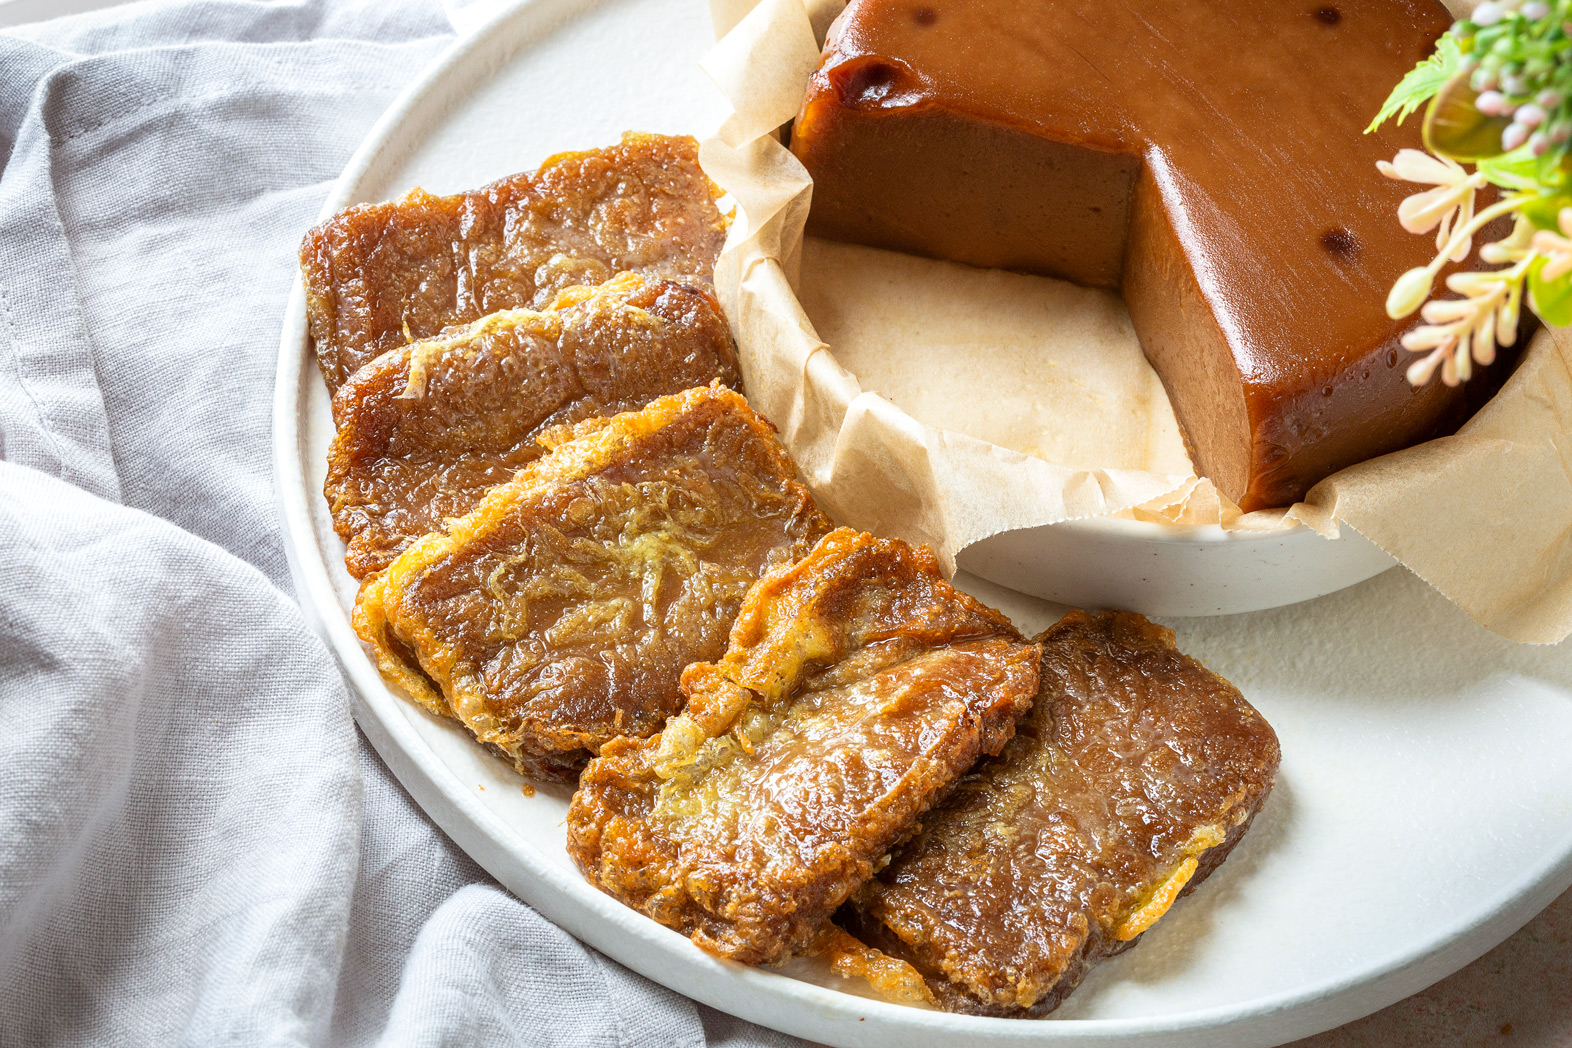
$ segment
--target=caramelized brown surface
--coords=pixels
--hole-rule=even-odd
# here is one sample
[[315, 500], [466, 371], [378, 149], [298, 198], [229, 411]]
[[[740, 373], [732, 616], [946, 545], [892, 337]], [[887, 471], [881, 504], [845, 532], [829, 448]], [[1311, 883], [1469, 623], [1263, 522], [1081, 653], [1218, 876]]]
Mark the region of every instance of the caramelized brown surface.
[[1419, 141], [1417, 120], [1362, 134], [1386, 95], [1452, 21], [1436, 0], [1375, 0], [1333, 5], [1281, 0], [853, 0], [835, 26], [793, 132], [792, 148], [815, 178], [810, 232], [978, 265], [1043, 273], [1094, 286], [1122, 287], [1138, 336], [1168, 390], [1198, 468], [1246, 510], [1288, 504], [1336, 469], [1453, 429], [1467, 416], [1463, 393], [1435, 383], [1417, 390], [1408, 386], [1399, 336], [1419, 319], [1389, 320], [1383, 302], [1397, 275], [1432, 258], [1433, 238], [1406, 234], [1395, 219], [1398, 204], [1414, 187], [1384, 179], [1374, 164]]
[[691, 138], [629, 133], [615, 147], [553, 156], [535, 172], [511, 176], [472, 192], [437, 198], [417, 188], [396, 201], [354, 206], [309, 231], [300, 249], [310, 330], [327, 387], [333, 392], [361, 366], [389, 350], [506, 308], [544, 308], [561, 288], [602, 283], [620, 271], [635, 271], [648, 277], [709, 284], [724, 237], [724, 222], [713, 201], [721, 194], [697, 165], [697, 143]]
[[1230, 684], [1175, 649], [1172, 632], [1135, 615], [1073, 612], [1043, 634], [1041, 693], [1004, 752], [965, 779], [846, 912], [859, 936], [922, 970], [938, 1000], [948, 1009], [982, 1014], [1041, 1016], [1056, 1007], [1098, 961], [1129, 946], [1182, 893], [1194, 889], [1240, 839], [1271, 788], [1281, 754], [1273, 730]]
[[713, 952], [746, 963], [772, 962], [804, 949], [837, 906], [870, 875], [881, 858], [982, 754], [998, 752], [1036, 691], [1038, 648], [1021, 640], [1005, 617], [950, 587], [928, 550], [842, 529], [826, 537], [805, 559], [761, 577], [738, 617], [724, 659], [690, 667], [682, 679], [689, 706], [658, 737], [610, 741], [585, 771], [568, 815], [568, 851], [593, 884]]
[[392, 350], [356, 372], [333, 399], [339, 429], [331, 447], [325, 491], [338, 533], [347, 543], [346, 565], [357, 579], [383, 569], [416, 539], [473, 510], [485, 492], [546, 452], [535, 438], [550, 427], [635, 409], [660, 396], [719, 380], [739, 388], [734, 349], [724, 316], [708, 290], [624, 274], [597, 288], [570, 288], [548, 311], [504, 310], [446, 337]]
[[489, 493], [470, 515], [419, 541], [364, 587], [356, 606], [356, 629], [374, 647], [384, 674], [436, 713], [449, 713], [529, 775], [568, 780], [587, 757], [616, 735], [649, 735], [681, 707], [680, 675], [691, 662], [719, 657], [744, 596], [763, 571], [801, 557], [830, 529], [768, 425], [733, 391], [714, 386], [658, 399], [641, 411], [581, 422], [567, 432], [547, 435], [556, 448]]

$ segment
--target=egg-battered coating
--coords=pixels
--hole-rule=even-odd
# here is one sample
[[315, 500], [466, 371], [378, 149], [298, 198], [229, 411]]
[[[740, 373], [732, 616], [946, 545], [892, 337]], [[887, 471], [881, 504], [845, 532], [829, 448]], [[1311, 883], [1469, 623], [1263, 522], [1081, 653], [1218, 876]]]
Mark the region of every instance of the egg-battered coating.
[[572, 288], [561, 293], [548, 311], [502, 310], [448, 336], [394, 349], [358, 370], [333, 398], [339, 429], [331, 447], [325, 489], [337, 532], [347, 542], [346, 567], [358, 579], [381, 570], [418, 538], [473, 510], [485, 493], [546, 452], [536, 439], [547, 428], [639, 408], [657, 397], [720, 380], [736, 388], [741, 384], [729, 329], [711, 292], [699, 287], [645, 279], [628, 272], [597, 288]]
[[1040, 1017], [1056, 1007], [1101, 959], [1129, 947], [1182, 895], [1194, 889], [1225, 857], [1246, 831], [1273, 784], [1281, 753], [1274, 731], [1231, 684], [1175, 649], [1173, 632], [1134, 614], [1072, 612], [1042, 635], [1041, 693], [1002, 754], [969, 775], [841, 915], [860, 938], [921, 970], [939, 1003], [950, 1010], [998, 1016]]
[[746, 963], [772, 963], [809, 948], [829, 917], [981, 755], [997, 753], [1037, 691], [1039, 647], [1020, 638], [1007, 618], [947, 584], [930, 550], [841, 528], [822, 540], [805, 559], [761, 577], [737, 618], [724, 659], [690, 667], [682, 679], [688, 707], [655, 738], [612, 740], [586, 768], [568, 814], [568, 851], [590, 881], [632, 907], [689, 936], [705, 950]]
[[728, 631], [751, 585], [769, 568], [801, 558], [830, 528], [768, 424], [735, 392], [715, 385], [661, 398], [639, 411], [585, 421], [545, 438], [555, 449], [489, 492], [471, 514], [418, 541], [364, 587], [356, 606], [355, 628], [374, 649], [383, 673], [435, 713], [450, 713], [526, 775], [570, 781], [586, 758], [615, 736], [655, 733], [682, 702], [680, 675], [689, 664], [722, 655]]
[[628, 132], [615, 147], [552, 156], [536, 172], [513, 175], [474, 191], [439, 198], [417, 188], [397, 200], [351, 207], [307, 232], [300, 249], [309, 329], [328, 390], [334, 393], [357, 369], [387, 351], [506, 308], [544, 308], [561, 288], [602, 283], [621, 271], [633, 271], [650, 278], [709, 284], [725, 235], [725, 222], [715, 203], [722, 193], [699, 169], [695, 139]]

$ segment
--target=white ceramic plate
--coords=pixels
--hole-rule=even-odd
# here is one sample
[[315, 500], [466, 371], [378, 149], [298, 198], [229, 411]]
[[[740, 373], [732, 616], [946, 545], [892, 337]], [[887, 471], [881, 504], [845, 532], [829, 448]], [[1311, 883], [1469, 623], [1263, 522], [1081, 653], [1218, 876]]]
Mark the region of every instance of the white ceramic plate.
[[[522, 780], [450, 723], [431, 717], [387, 691], [348, 624], [354, 588], [320, 494], [331, 427], [326, 394], [306, 346], [299, 287], [284, 320], [275, 409], [276, 479], [300, 596], [352, 680], [358, 722], [394, 772], [450, 836], [509, 888], [576, 935], [637, 971], [708, 1004], [779, 1029], [837, 1046], [1019, 1045], [1269, 1046], [1339, 1024], [1408, 995], [1480, 955], [1572, 883], [1572, 769], [1563, 741], [1572, 737], [1572, 665], [1561, 649], [1514, 647], [1485, 633], [1412, 576], [1397, 571], [1308, 604], [1248, 616], [1177, 621], [1182, 646], [1236, 682], [1278, 729], [1285, 755], [1279, 784], [1248, 838], [1212, 880], [1150, 931], [1139, 948], [1101, 966], [1053, 1019], [1037, 1022], [982, 1019], [902, 1007], [860, 995], [860, 989], [801, 961], [779, 974], [716, 960], [586, 885], [563, 852], [566, 791], [545, 789], [525, 797]], [[355, 202], [386, 198], [417, 184], [448, 193], [532, 166], [554, 151], [614, 141], [625, 128], [705, 134], [722, 116], [723, 103], [695, 66], [711, 37], [703, 0], [532, 0], [513, 9], [449, 52], [378, 124], [348, 167], [323, 214]], [[1057, 608], [964, 577], [961, 582], [1035, 632], [1057, 617]]]

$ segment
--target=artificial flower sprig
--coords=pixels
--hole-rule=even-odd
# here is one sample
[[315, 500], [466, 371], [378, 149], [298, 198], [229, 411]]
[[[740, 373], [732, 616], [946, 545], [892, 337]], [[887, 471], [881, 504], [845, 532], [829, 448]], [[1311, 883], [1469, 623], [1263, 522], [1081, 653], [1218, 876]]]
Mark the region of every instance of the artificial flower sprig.
[[[1419, 310], [1424, 323], [1402, 337], [1404, 348], [1425, 355], [1407, 369], [1410, 383], [1424, 385], [1439, 371], [1444, 384], [1455, 386], [1495, 359], [1497, 347], [1515, 342], [1523, 300], [1546, 322], [1572, 324], [1572, 192], [1568, 176], [1572, 146], [1572, 0], [1488, 0], [1453, 26], [1434, 51], [1399, 83], [1368, 130], [1395, 116], [1399, 123], [1425, 103], [1424, 151], [1407, 149], [1378, 167], [1385, 176], [1432, 187], [1407, 197], [1399, 207], [1399, 221], [1410, 233], [1436, 233], [1437, 254], [1430, 264], [1407, 271], [1395, 282], [1386, 303], [1388, 315], [1399, 319]], [[1436, 277], [1445, 263], [1464, 261], [1472, 251], [1474, 236], [1491, 222], [1510, 216], [1514, 222], [1508, 237], [1480, 247], [1480, 259], [1500, 269], [1452, 273], [1444, 283], [1458, 298], [1431, 299]], [[1477, 210], [1476, 194], [1488, 184], [1499, 190], [1499, 200]]]

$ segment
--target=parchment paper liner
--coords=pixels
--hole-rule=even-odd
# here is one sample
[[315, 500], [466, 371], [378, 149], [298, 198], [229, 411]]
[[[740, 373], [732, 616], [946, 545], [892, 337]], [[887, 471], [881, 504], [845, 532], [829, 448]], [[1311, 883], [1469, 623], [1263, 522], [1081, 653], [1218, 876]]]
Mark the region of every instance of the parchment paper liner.
[[[700, 150], [705, 170], [737, 200], [737, 216], [717, 270], [717, 286], [738, 339], [750, 400], [774, 422], [825, 509], [848, 524], [929, 544], [948, 568], [967, 545], [1002, 531], [1104, 515], [1269, 531], [1305, 525], [1334, 540], [1344, 524], [1373, 541], [1492, 631], [1521, 642], [1557, 642], [1572, 632], [1572, 344], [1566, 329], [1541, 328], [1503, 390], [1458, 433], [1351, 467], [1323, 480], [1292, 508], [1243, 515], [1194, 473], [1067, 467], [957, 432], [923, 424], [884, 397], [866, 390], [819, 337], [796, 296], [812, 181], [778, 138], [778, 129], [795, 116], [827, 28], [843, 0], [711, 0], [717, 31], [726, 34], [703, 65], [734, 106], [734, 114]], [[1004, 390], [995, 396], [1031, 396], [1031, 390]]]

